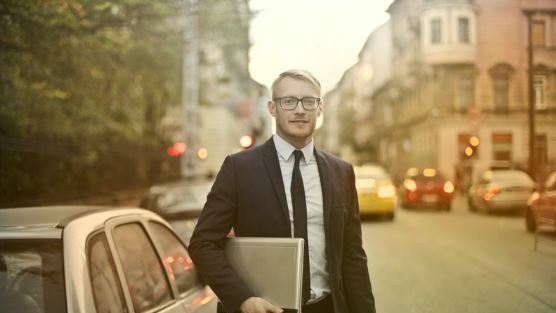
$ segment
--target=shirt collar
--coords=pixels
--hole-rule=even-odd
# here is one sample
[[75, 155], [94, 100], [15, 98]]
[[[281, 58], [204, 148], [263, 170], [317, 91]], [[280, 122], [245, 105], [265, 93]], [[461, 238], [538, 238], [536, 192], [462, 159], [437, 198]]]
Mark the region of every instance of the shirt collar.
[[[285, 140], [279, 135], [274, 132], [273, 139], [276, 149], [278, 153], [284, 160], [289, 161], [289, 160], [293, 153], [296, 148]], [[301, 150], [303, 154], [305, 163], [308, 164], [312, 158], [314, 153], [314, 142], [312, 138], [309, 143], [299, 150]]]

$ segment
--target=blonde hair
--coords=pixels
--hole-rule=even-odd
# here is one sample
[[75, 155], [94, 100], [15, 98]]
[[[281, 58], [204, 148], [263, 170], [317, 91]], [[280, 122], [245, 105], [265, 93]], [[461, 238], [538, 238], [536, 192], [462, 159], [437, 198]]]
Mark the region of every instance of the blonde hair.
[[298, 69], [291, 69], [280, 74], [278, 78], [274, 81], [271, 88], [272, 95], [273, 99], [277, 88], [279, 84], [284, 78], [288, 77], [305, 81], [309, 83], [318, 91], [319, 95], [321, 94], [321, 85], [320, 83], [313, 74], [306, 70]]

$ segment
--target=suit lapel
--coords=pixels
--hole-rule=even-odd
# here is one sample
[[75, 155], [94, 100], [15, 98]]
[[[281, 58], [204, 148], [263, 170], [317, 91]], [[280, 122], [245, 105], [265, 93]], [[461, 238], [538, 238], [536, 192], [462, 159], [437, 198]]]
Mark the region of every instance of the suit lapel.
[[263, 157], [265, 166], [268, 174], [270, 178], [275, 192], [279, 200], [282, 211], [288, 223], [288, 230], [291, 222], [289, 217], [289, 213], [287, 203], [286, 195], [277, 152], [272, 137], [264, 144], [263, 151]]
[[330, 167], [326, 158], [323, 153], [315, 148], [314, 153], [316, 158], [321, 186], [323, 199], [323, 207], [324, 223], [325, 235], [327, 239], [328, 235], [330, 232], [330, 225], [331, 205], [332, 185], [331, 186], [330, 173], [327, 171]]

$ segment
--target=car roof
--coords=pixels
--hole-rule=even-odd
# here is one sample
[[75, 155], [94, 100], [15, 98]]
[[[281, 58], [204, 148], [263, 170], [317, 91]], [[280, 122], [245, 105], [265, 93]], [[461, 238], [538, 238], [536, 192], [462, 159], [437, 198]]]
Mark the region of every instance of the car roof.
[[75, 219], [86, 215], [104, 211], [123, 209], [129, 209], [131, 208], [119, 207], [97, 206], [80, 206], [75, 205], [71, 206], [53, 206], [31, 207], [0, 209], [0, 227], [30, 227], [53, 228], [62, 228], [70, 222]]
[[529, 176], [527, 173], [521, 170], [513, 169], [497, 169], [495, 170], [491, 170], [485, 171], [485, 175], [501, 176], [514, 175], [525, 176]]
[[373, 165], [365, 164], [367, 165], [358, 166], [354, 167], [354, 171], [356, 176], [365, 176], [374, 175], [387, 176], [388, 174], [386, 170], [382, 167], [377, 165]]
[[[445, 179], [445, 177], [442, 172], [440, 172], [438, 168], [432, 167], [410, 167], [412, 168], [408, 168], [404, 176], [407, 178], [418, 179], [428, 179], [426, 180], [435, 179], [433, 180], [441, 179]], [[429, 176], [424, 174], [424, 171], [431, 171], [431, 175]]]

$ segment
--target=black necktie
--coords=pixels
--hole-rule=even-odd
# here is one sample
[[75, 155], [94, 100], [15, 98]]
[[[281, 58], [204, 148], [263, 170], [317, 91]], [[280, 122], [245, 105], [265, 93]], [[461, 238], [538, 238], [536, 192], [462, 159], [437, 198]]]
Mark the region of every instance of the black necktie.
[[302, 287], [303, 295], [303, 304], [310, 298], [310, 276], [309, 251], [307, 229], [307, 214], [306, 201], [303, 181], [299, 167], [300, 160], [303, 155], [302, 150], [295, 150], [294, 152], [295, 160], [292, 177], [291, 186], [291, 192], [294, 221], [294, 237], [304, 239], [304, 255], [303, 278], [303, 283]]

